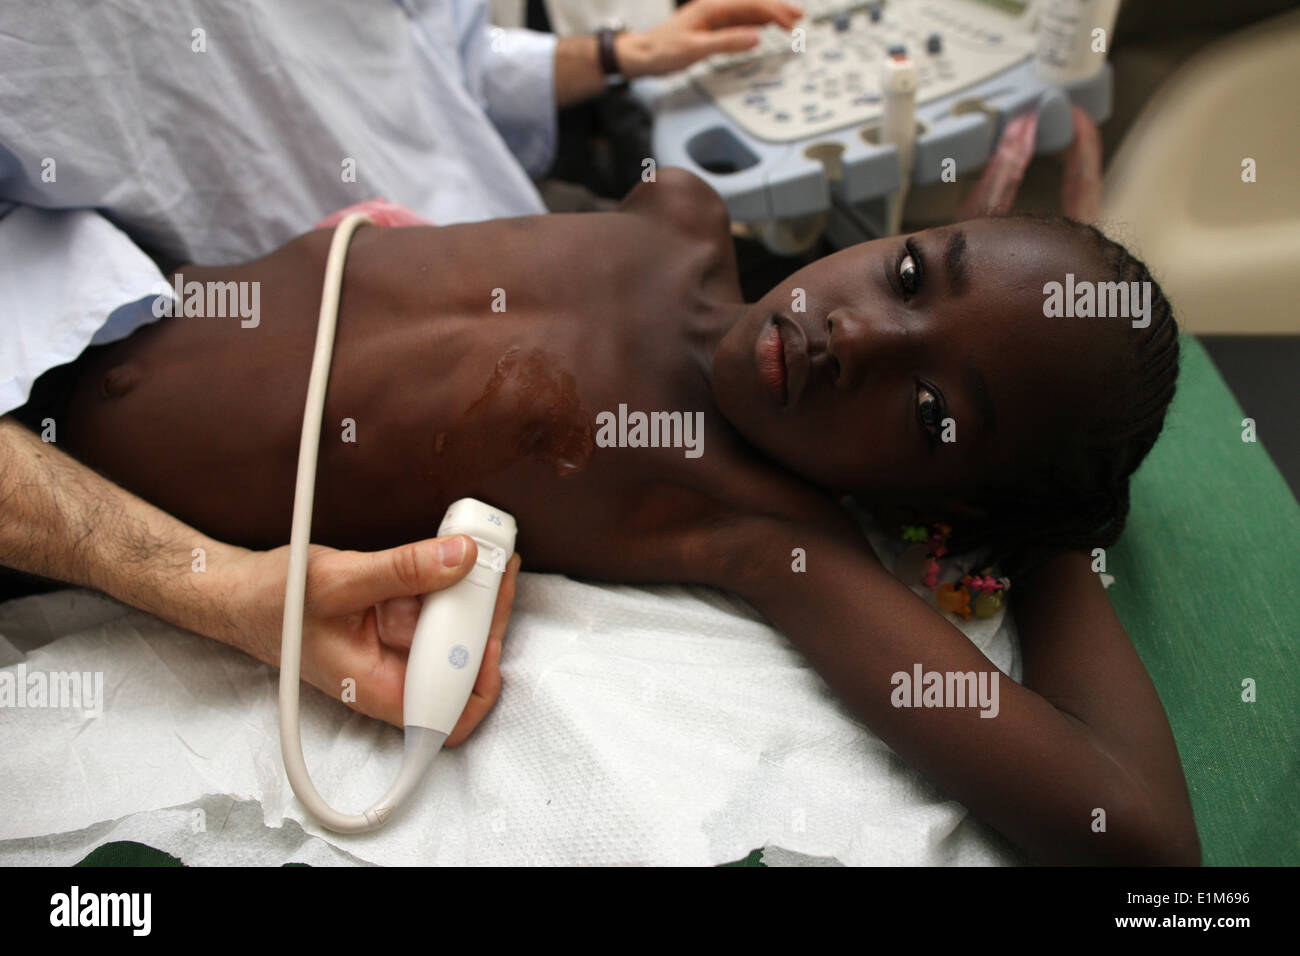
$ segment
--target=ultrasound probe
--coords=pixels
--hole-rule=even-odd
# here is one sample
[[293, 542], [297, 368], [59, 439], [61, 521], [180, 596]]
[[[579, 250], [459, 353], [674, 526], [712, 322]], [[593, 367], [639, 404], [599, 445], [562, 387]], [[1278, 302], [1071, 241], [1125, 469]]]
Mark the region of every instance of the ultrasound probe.
[[307, 565], [318, 451], [344, 266], [350, 238], [358, 227], [374, 221], [364, 214], [354, 212], [337, 225], [328, 254], [300, 446], [294, 502], [280, 664], [279, 703], [282, 754], [288, 779], [300, 802], [327, 828], [340, 832], [361, 832], [379, 827], [414, 790], [455, 725], [470, 696], [481, 663], [506, 562], [515, 549], [516, 523], [510, 514], [472, 498], [460, 498], [447, 509], [437, 535], [466, 534], [474, 539], [479, 550], [475, 567], [454, 586], [424, 596], [406, 667], [403, 709], [405, 740], [403, 759], [397, 778], [386, 793], [361, 814], [343, 814], [327, 805], [311, 781], [303, 755], [299, 718], [300, 665]]

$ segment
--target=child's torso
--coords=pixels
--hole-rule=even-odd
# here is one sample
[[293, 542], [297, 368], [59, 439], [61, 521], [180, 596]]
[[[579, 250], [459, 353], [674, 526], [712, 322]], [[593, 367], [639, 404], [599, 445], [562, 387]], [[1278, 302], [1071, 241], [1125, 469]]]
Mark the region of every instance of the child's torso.
[[[342, 547], [379, 548], [432, 535], [448, 503], [470, 494], [514, 513], [520, 525], [519, 547], [530, 567], [611, 579], [673, 579], [681, 532], [716, 520], [719, 514], [779, 495], [787, 479], [762, 465], [742, 445], [712, 404], [705, 375], [684, 349], [681, 328], [742, 305], [721, 243], [682, 233], [652, 216], [618, 213], [539, 217], [430, 229], [360, 229], [349, 252], [320, 448], [313, 541]], [[83, 379], [71, 411], [74, 453], [161, 507], [217, 537], [260, 547], [287, 541], [302, 414], [329, 233], [302, 237], [262, 260], [236, 267], [183, 269], [186, 281], [261, 281], [259, 324], [243, 329], [238, 319], [208, 316], [167, 318], [103, 353]], [[636, 425], [638, 412], [657, 418], [668, 447], [653, 447]]]

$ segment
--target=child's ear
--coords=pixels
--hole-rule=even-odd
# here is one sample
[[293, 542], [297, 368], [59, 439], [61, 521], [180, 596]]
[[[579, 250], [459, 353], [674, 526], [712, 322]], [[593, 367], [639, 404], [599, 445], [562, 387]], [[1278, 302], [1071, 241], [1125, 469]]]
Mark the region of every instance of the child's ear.
[[945, 497], [938, 500], [935, 504], [935, 510], [938, 518], [947, 519], [955, 526], [967, 521], [986, 521], [990, 516], [990, 511], [986, 508], [955, 498]]
[[899, 502], [877, 501], [865, 505], [881, 528], [888, 534], [897, 534], [905, 525], [922, 525], [927, 526], [937, 518], [933, 515], [912, 505]]
[[897, 529], [907, 525], [918, 525], [927, 526], [940, 521], [951, 523], [955, 531], [962, 523], [987, 520], [990, 516], [989, 510], [957, 498], [945, 496], [941, 498], [928, 500], [924, 504], [910, 501], [878, 501], [864, 504], [883, 529]]

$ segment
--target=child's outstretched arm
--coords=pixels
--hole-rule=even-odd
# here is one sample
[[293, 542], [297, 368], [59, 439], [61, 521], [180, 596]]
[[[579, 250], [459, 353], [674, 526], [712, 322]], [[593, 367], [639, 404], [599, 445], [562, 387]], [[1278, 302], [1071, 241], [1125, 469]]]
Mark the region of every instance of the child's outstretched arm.
[[[748, 518], [712, 535], [708, 544], [715, 585], [740, 593], [799, 647], [841, 700], [904, 759], [1041, 863], [1200, 865], [1200, 848], [1175, 743], [1155, 690], [1085, 557], [1067, 553], [1017, 583], [1012, 597], [1025, 660], [1023, 686], [999, 674], [996, 716], [981, 716], [980, 706], [897, 707], [902, 685], [896, 674], [984, 672], [990, 684], [997, 669], [965, 636], [883, 568], [864, 540], [778, 519]], [[804, 548], [806, 571], [792, 571], [792, 549]]]

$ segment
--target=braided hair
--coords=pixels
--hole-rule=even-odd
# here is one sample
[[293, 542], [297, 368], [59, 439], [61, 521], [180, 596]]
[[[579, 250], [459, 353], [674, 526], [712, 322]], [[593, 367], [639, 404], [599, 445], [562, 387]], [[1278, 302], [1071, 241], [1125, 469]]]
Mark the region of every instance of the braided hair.
[[1006, 217], [1066, 230], [1085, 240], [1100, 257], [1106, 278], [1112, 282], [1150, 282], [1149, 325], [1125, 337], [1132, 347], [1116, 361], [1120, 388], [1065, 446], [1055, 449], [1012, 486], [993, 491], [986, 519], [964, 520], [953, 529], [952, 550], [982, 552], [981, 564], [998, 564], [1010, 576], [1026, 572], [1058, 552], [1111, 547], [1124, 529], [1130, 505], [1130, 478], [1160, 435], [1176, 386], [1179, 364], [1179, 335], [1170, 304], [1145, 263], [1094, 226], [1066, 218], [1018, 214]]

